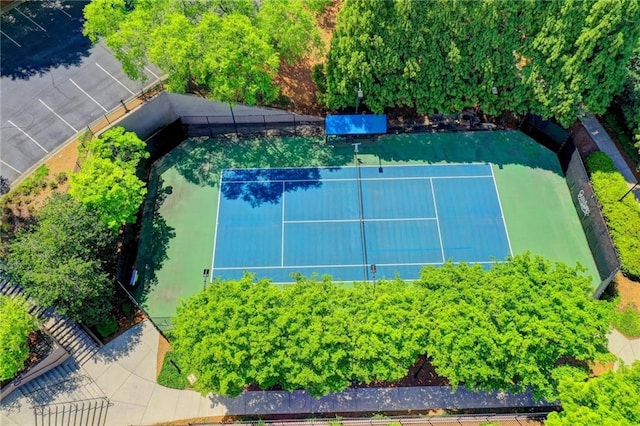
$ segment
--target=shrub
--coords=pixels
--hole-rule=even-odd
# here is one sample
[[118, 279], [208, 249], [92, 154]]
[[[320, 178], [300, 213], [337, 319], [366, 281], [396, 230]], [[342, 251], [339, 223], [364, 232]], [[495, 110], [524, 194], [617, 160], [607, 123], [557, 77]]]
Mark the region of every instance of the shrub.
[[105, 320], [96, 326], [96, 329], [102, 338], [106, 338], [116, 333], [118, 329], [118, 325], [116, 319], [112, 317], [106, 317]]
[[591, 181], [596, 195], [601, 207], [615, 246], [621, 261], [623, 273], [630, 278], [636, 280], [640, 279], [640, 206], [634, 199], [632, 195], [625, 197], [621, 202], [619, 198], [629, 190], [624, 178], [618, 171], [610, 158], [602, 152], [596, 152], [587, 158], [586, 164], [591, 176]]
[[636, 306], [632, 304], [627, 306], [621, 311], [616, 313], [613, 320], [613, 324], [615, 328], [627, 337], [632, 338], [640, 337], [640, 312], [637, 311]]
[[175, 389], [184, 389], [188, 387], [188, 382], [186, 378], [186, 374], [182, 371], [179, 371], [173, 363], [179, 366], [178, 357], [174, 351], [168, 351], [165, 355], [161, 371], [157, 379], [157, 383], [163, 386]]
[[0, 380], [5, 380], [14, 377], [23, 367], [29, 355], [29, 350], [27, 341], [27, 337], [36, 327], [34, 319], [29, 314], [27, 302], [23, 298], [19, 297], [12, 298], [4, 296], [0, 296], [0, 317], [2, 320], [0, 323]]

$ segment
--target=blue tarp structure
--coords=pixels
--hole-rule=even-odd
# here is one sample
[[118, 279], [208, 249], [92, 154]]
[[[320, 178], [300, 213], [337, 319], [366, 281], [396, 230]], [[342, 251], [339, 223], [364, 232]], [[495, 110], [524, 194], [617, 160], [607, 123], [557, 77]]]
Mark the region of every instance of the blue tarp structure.
[[378, 134], [383, 134], [387, 133], [387, 117], [385, 114], [377, 115], [367, 115], [362, 114], [358, 115], [327, 115], [325, 122], [325, 135], [355, 135]]

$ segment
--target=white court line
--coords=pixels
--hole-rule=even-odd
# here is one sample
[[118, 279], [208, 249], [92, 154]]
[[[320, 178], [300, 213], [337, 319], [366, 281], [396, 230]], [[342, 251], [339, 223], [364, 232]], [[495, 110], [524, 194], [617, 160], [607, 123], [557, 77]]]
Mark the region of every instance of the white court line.
[[[221, 191], [222, 185], [217, 185], [219, 186], [217, 206], [216, 216], [215, 218], [216, 222], [214, 234], [213, 239], [214, 239], [213, 244], [213, 248], [211, 266], [211, 273], [210, 277], [213, 278], [216, 247], [219, 221], [220, 207], [222, 200], [222, 193]], [[220, 173], [220, 183], [222, 178], [222, 170]]]
[[430, 182], [432, 197], [434, 205], [434, 209], [436, 217], [436, 221], [439, 239], [440, 247], [441, 247], [442, 261], [446, 262], [443, 243], [439, 221], [438, 210], [435, 195], [435, 191], [433, 185], [433, 181], [431, 178]]
[[513, 256], [513, 253], [509, 235], [507, 228], [505, 219], [501, 202], [494, 173], [493, 172], [493, 167], [491, 167], [492, 176], [495, 190], [498, 201], [499, 206], [504, 228], [508, 243], [510, 256]]
[[281, 227], [282, 231], [281, 236], [281, 266], [284, 267], [284, 251], [285, 223], [285, 194], [286, 190], [285, 186], [285, 182], [282, 182], [282, 220]]
[[[288, 265], [284, 267], [278, 266], [247, 266], [225, 267], [220, 267], [216, 268], [217, 271], [226, 270], [260, 270], [267, 269], [271, 270], [276, 269], [296, 269], [325, 268], [339, 268], [343, 267], [356, 268], [362, 268], [362, 263], [357, 264], [342, 264], [312, 265]], [[416, 262], [414, 263], [376, 263], [376, 265], [381, 267], [394, 266], [418, 266], [441, 265], [445, 262]], [[472, 264], [487, 264], [502, 263], [497, 261], [482, 261], [478, 262], [468, 261], [469, 262], [462, 261], [458, 261], [453, 264], [467, 263]]]
[[136, 94], [132, 91], [126, 86], [116, 78], [98, 63], [96, 61], [95, 65], [97, 66], [115, 81], [128, 91], [129, 91], [130, 94], [134, 95]]
[[160, 79], [160, 77], [152, 71], [152, 70], [145, 66], [144, 69], [154, 76], [156, 79]]
[[71, 79], [68, 80], [73, 84], [88, 97], [106, 113], [109, 111], [105, 108], [92, 97], [85, 91], [79, 86]]
[[[467, 163], [444, 163], [422, 164], [384, 164], [382, 168], [393, 167], [420, 167], [443, 166], [457, 166], [480, 165], [490, 165], [486, 162], [471, 162]], [[309, 166], [295, 167], [276, 167], [273, 169], [283, 170], [296, 169], [332, 169], [351, 168], [355, 168], [355, 166]], [[241, 168], [229, 168], [223, 169], [223, 171], [246, 170], [263, 170], [265, 167], [243, 167]], [[361, 165], [360, 168], [373, 168], [378, 169], [380, 165]]]
[[[435, 218], [429, 217], [415, 217], [411, 218], [370, 218], [372, 219], [363, 218], [364, 222], [387, 222], [410, 221], [427, 221], [438, 220], [436, 216]], [[316, 220], [285, 220], [284, 223], [286, 224], [323, 223], [335, 223], [356, 222], [360, 222], [360, 218], [356, 219], [338, 219]]]
[[72, 18], [72, 16], [61, 8], [56, 9], [58, 10], [66, 15], [70, 18]]
[[47, 33], [46, 29], [41, 26], [35, 21], [21, 11], [16, 7], [15, 6], [15, 10], [18, 12], [34, 24], [43, 31]]
[[0, 29], [0, 34], [4, 35], [6, 37], [19, 47], [21, 47], [22, 46], [18, 43], [12, 38], [2, 31]]
[[[371, 178], [364, 177], [359, 180], [364, 181], [385, 181], [408, 180], [420, 180], [443, 179], [491, 179], [492, 175], [470, 175], [466, 176], [462, 175], [463, 176], [415, 176], [411, 177]], [[357, 178], [320, 178], [318, 179], [291, 179], [269, 180], [224, 180], [225, 183], [239, 183], [243, 184], [250, 183], [268, 183], [291, 182], [346, 182], [357, 181]]]
[[18, 173], [21, 174], [22, 174], [22, 171], [19, 170], [2, 160], [0, 158], [0, 163], [1, 163]]
[[78, 133], [78, 130], [74, 128], [74, 127], [63, 118], [59, 115], [50, 107], [43, 101], [40, 99], [38, 99], [40, 103], [62, 121], [76, 133]]
[[33, 138], [24, 131], [10, 120], [8, 120], [8, 123], [15, 127], [18, 130], [26, 136], [34, 143], [39, 147], [46, 153], [49, 153], [49, 151], [47, 150], [41, 145]]

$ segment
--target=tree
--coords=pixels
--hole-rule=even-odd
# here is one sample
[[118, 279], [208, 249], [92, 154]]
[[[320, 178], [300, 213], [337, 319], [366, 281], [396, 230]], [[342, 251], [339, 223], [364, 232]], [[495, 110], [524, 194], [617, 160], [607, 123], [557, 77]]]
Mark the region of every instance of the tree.
[[636, 362], [631, 367], [623, 366], [614, 372], [609, 372], [601, 376], [587, 380], [583, 377], [576, 378], [572, 377], [566, 378], [560, 382], [559, 393], [563, 411], [549, 414], [545, 424], [549, 426], [565, 426], [595, 424], [607, 426], [628, 426], [640, 424], [640, 371], [640, 362]]
[[243, 102], [251, 104], [273, 101], [277, 97], [278, 89], [274, 82], [281, 60], [295, 61], [317, 46], [320, 39], [310, 7], [319, 10], [324, 6], [321, 0], [315, 0], [311, 6], [300, 0], [254, 2], [250, 0], [226, 0], [213, 2], [199, 1], [194, 2], [162, 0], [152, 2], [140, 1], [131, 2], [98, 0], [89, 4], [84, 10], [85, 22], [84, 32], [95, 44], [101, 37], [122, 64], [129, 78], [145, 80], [144, 67], [147, 62], [153, 62], [167, 72], [169, 90], [180, 92], [196, 90], [216, 100], [228, 102]]
[[106, 226], [94, 212], [67, 194], [54, 194], [42, 208], [36, 212], [36, 225], [19, 232], [9, 246], [5, 266], [14, 281], [20, 283], [28, 295], [34, 297], [41, 306], [52, 306], [60, 313], [74, 320], [93, 326], [112, 309], [110, 303], [113, 292], [113, 288], [107, 272], [113, 268], [113, 254], [115, 250], [116, 235]]
[[25, 362], [28, 358], [29, 350], [27, 338], [32, 331], [36, 329], [36, 323], [29, 313], [29, 308], [26, 300], [20, 297], [14, 297], [0, 296], [0, 317], [2, 320], [0, 323], [0, 380], [5, 380], [14, 377], [23, 367]]
[[123, 224], [135, 222], [137, 213], [146, 193], [145, 183], [136, 174], [142, 160], [148, 158], [149, 154], [145, 149], [147, 145], [132, 132], [126, 132], [120, 126], [107, 131], [97, 139], [89, 142], [82, 152], [83, 161], [81, 170], [71, 174], [69, 194], [96, 212], [104, 223], [112, 229], [117, 231]]
[[572, 268], [560, 263], [553, 264], [539, 257], [525, 254], [516, 256], [507, 262], [494, 264], [488, 271], [477, 265], [455, 265], [448, 263], [443, 268], [427, 267], [423, 269], [418, 283], [428, 291], [429, 319], [426, 352], [432, 357], [437, 373], [449, 379], [453, 387], [463, 384], [469, 389], [520, 391], [531, 389], [536, 398], [557, 399], [558, 380], [565, 375], [588, 370], [588, 362], [605, 358], [608, 353], [606, 336], [610, 328], [612, 304], [594, 299], [589, 279], [580, 275], [581, 267]]

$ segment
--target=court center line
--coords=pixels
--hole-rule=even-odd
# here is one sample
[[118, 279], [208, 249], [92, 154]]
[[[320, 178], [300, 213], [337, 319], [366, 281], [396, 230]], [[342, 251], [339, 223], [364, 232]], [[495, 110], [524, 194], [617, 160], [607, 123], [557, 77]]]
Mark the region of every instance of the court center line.
[[499, 206], [505, 234], [506, 235], [509, 248], [509, 252], [510, 256], [513, 256], [513, 253], [509, 235], [507, 227], [501, 202], [494, 173], [493, 171], [493, 167], [491, 167], [492, 177], [494, 185], [495, 191]]
[[[213, 248], [211, 264], [211, 273], [210, 277], [213, 278], [216, 248], [218, 229], [219, 223], [220, 207], [222, 200], [222, 185], [217, 185], [219, 186], [218, 195], [217, 208], [215, 220], [216, 220], [215, 229], [213, 239]], [[222, 170], [220, 173], [220, 178], [219, 182], [222, 182]]]
[[[360, 218], [356, 219], [331, 219], [321, 220], [323, 219], [315, 220], [285, 220], [284, 223], [287, 224], [294, 224], [317, 223], [341, 223], [356, 222], [360, 222]], [[386, 222], [409, 221], [426, 221], [439, 220], [434, 217], [418, 217], [414, 218], [373, 218], [369, 219], [364, 217], [364, 222]]]
[[285, 187], [285, 183], [283, 180], [282, 185], [282, 199], [281, 232], [281, 266], [284, 267], [284, 250], [285, 224], [285, 191], [286, 193]]
[[49, 153], [49, 151], [47, 150], [33, 138], [24, 131], [10, 120], [8, 120], [8, 123], [15, 127], [18, 130], [26, 136], [35, 144], [40, 148], [46, 153]]
[[436, 201], [435, 192], [432, 179], [430, 179], [430, 183], [432, 198], [434, 205], [434, 210], [436, 217], [436, 223], [438, 232], [439, 240], [441, 251], [442, 259], [443, 263], [446, 262], [442, 237], [441, 232], [441, 230], [439, 222], [438, 209]]
[[0, 34], [4, 35], [6, 37], [16, 45], [21, 48], [21, 45], [8, 35], [2, 31], [0, 29]]
[[144, 69], [154, 76], [156, 79], [160, 79], [161, 78], [150, 69], [146, 66], [145, 65]]
[[[299, 269], [322, 268], [362, 268], [362, 263], [356, 264], [337, 264], [315, 265], [288, 265], [284, 268], [280, 266], [246, 266], [220, 267], [216, 268], [217, 271], [228, 270], [260, 270], [267, 269], [271, 270], [276, 269]], [[376, 265], [380, 267], [397, 266], [419, 266], [438, 265], [442, 265], [444, 262], [415, 262], [413, 263], [376, 263]], [[498, 261], [458, 261], [452, 263], [457, 264], [464, 263], [473, 264], [487, 264], [502, 263]]]
[[83, 93], [88, 97], [106, 113], [107, 112], [109, 111], [105, 108], [92, 97], [85, 91], [79, 86], [71, 79], [68, 80], [73, 84]]
[[1, 163], [18, 173], [21, 174], [22, 174], [22, 171], [19, 170], [2, 160], [0, 158], [0, 163]]
[[[392, 181], [417, 180], [440, 179], [491, 179], [492, 175], [469, 175], [467, 176], [420, 176], [404, 177], [382, 178], [377, 177], [373, 178], [360, 178], [361, 181]], [[329, 178], [327, 179], [294, 179], [262, 180], [225, 180], [224, 183], [237, 183], [241, 184], [252, 183], [268, 183], [291, 182], [349, 182], [359, 180], [356, 178]]]
[[38, 99], [40, 103], [58, 118], [62, 121], [69, 127], [75, 132], [73, 133], [78, 133], [78, 130], [75, 128], [62, 117], [58, 114], [50, 107], [43, 101], [40, 99]]
[[18, 12], [34, 24], [43, 31], [47, 33], [46, 29], [41, 26], [35, 21], [21, 11], [16, 7], [15, 6], [15, 10]]
[[135, 95], [135, 93], [126, 86], [119, 80], [110, 73], [98, 63], [96, 61], [95, 65], [101, 69], [104, 72], [121, 86], [127, 90], [130, 94]]

